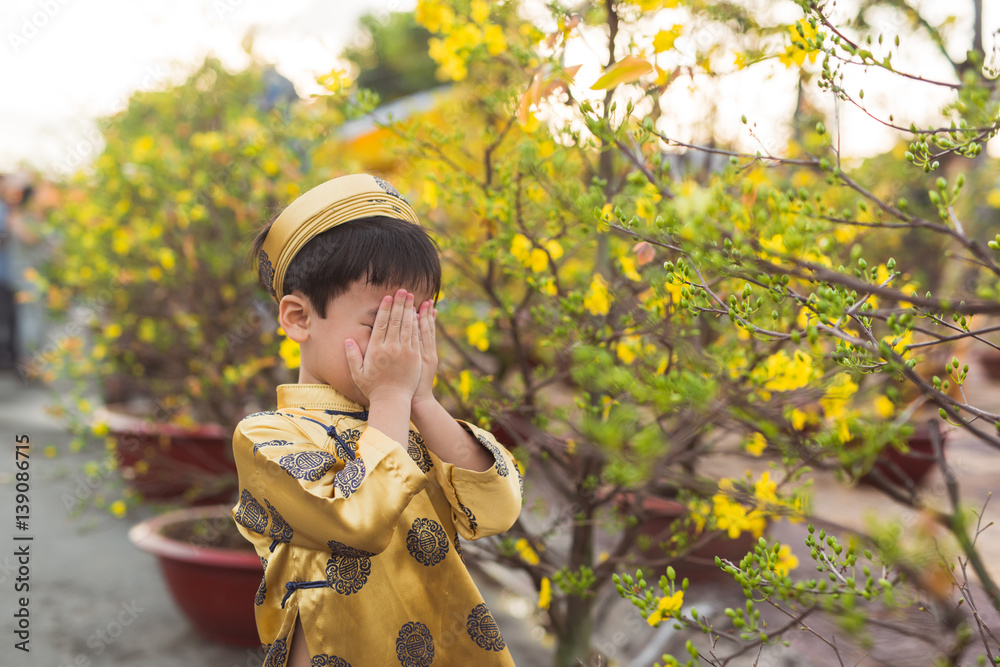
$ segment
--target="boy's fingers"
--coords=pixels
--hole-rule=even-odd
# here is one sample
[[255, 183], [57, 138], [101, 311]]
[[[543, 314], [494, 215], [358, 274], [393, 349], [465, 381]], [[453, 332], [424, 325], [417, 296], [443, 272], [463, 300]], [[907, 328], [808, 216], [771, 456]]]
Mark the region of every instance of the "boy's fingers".
[[357, 345], [352, 339], [345, 340], [346, 355], [350, 370], [353, 377], [357, 377], [361, 374], [362, 362], [360, 351]]
[[396, 292], [392, 302], [388, 326], [387, 338], [390, 340], [400, 340], [400, 328], [402, 324], [407, 291], [401, 289]]
[[416, 329], [414, 325], [415, 311], [413, 304], [413, 295], [408, 293], [404, 303], [404, 309], [401, 323], [400, 336], [400, 341], [405, 344], [412, 345], [413, 341], [413, 337]]
[[371, 340], [374, 342], [381, 341], [385, 339], [389, 323], [390, 309], [392, 302], [391, 297], [387, 296], [382, 298], [373, 326], [373, 331]]

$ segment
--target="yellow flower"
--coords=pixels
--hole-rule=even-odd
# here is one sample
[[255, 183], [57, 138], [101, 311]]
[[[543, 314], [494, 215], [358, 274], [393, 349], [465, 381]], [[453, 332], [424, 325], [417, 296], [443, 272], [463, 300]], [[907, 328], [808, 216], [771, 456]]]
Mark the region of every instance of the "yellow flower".
[[525, 538], [519, 538], [515, 544], [515, 548], [518, 552], [521, 558], [530, 565], [535, 565], [540, 562], [540, 558]]
[[612, 298], [607, 289], [608, 284], [600, 274], [594, 274], [587, 294], [584, 300], [584, 307], [591, 313], [595, 315], [606, 315], [609, 311]]
[[100, 437], [104, 436], [108, 434], [110, 430], [108, 424], [103, 422], [100, 422], [93, 425], [92, 430], [93, 434]]
[[468, 400], [472, 386], [472, 382], [471, 375], [468, 370], [462, 370], [459, 376], [459, 389], [463, 402]]
[[801, 388], [808, 385], [813, 375], [813, 367], [812, 358], [799, 350], [794, 351], [794, 357], [790, 359], [784, 350], [780, 350], [765, 360], [755, 373], [758, 377], [762, 372], [765, 376], [764, 388], [773, 391], [789, 391]]
[[755, 483], [754, 490], [754, 495], [759, 505], [773, 504], [777, 504], [778, 500], [776, 493], [777, 484], [770, 477], [769, 471], [764, 471], [759, 480]]
[[553, 239], [546, 241], [542, 244], [553, 260], [558, 260], [563, 256], [564, 252], [562, 246], [558, 241]]
[[279, 355], [285, 362], [288, 368], [292, 369], [299, 368], [301, 361], [301, 350], [298, 343], [286, 337], [281, 342], [279, 348]]
[[484, 322], [479, 321], [467, 326], [466, 333], [469, 344], [477, 348], [481, 351], [485, 351], [489, 348], [488, 327]]
[[889, 398], [884, 395], [880, 395], [875, 400], [874, 404], [875, 410], [878, 416], [884, 419], [891, 417], [895, 413], [895, 408], [893, 402]]
[[627, 255], [624, 255], [618, 258], [622, 269], [622, 273], [630, 280], [634, 282], [641, 282], [642, 279], [640, 275], [636, 270], [636, 263], [635, 258]]
[[548, 256], [545, 251], [539, 248], [535, 248], [530, 252], [528, 266], [533, 272], [537, 273], [545, 270], [548, 266]]
[[52, 445], [49, 445], [44, 448], [43, 453], [47, 458], [51, 458], [55, 457], [58, 451], [56, 447]]
[[440, 0], [420, 0], [417, 4], [415, 11], [415, 20], [429, 31], [436, 33], [448, 32], [454, 24], [455, 20], [454, 13], [448, 5]]
[[647, 618], [647, 622], [650, 626], [654, 627], [659, 624], [662, 619], [663, 615], [661, 611], [657, 610], [650, 614]]
[[120, 324], [116, 323], [112, 323], [104, 327], [103, 332], [105, 336], [111, 339], [117, 338], [121, 335], [123, 330]]
[[111, 514], [118, 518], [122, 518], [126, 515], [127, 507], [123, 500], [116, 500], [109, 505], [109, 510]]
[[551, 602], [551, 586], [550, 581], [547, 577], [543, 577], [540, 584], [538, 607], [542, 609], [548, 609]]
[[672, 614], [679, 611], [683, 604], [684, 593], [683, 590], [678, 590], [671, 595], [660, 599], [658, 605], [658, 610], [666, 614]]
[[629, 365], [633, 363], [638, 354], [642, 350], [641, 341], [641, 337], [637, 335], [625, 336], [619, 342], [616, 347], [617, 356], [626, 364]]
[[522, 263], [526, 265], [530, 257], [530, 254], [533, 246], [530, 240], [522, 234], [518, 233], [513, 237], [510, 250], [512, 255]]
[[804, 412], [796, 408], [792, 410], [791, 418], [793, 429], [797, 431], [801, 431], [807, 423], [808, 415]]
[[781, 576], [787, 576], [791, 570], [796, 568], [799, 564], [799, 560], [791, 551], [789, 545], [783, 545], [779, 548], [778, 555], [778, 560], [774, 565], [774, 571]]
[[758, 431], [751, 436], [750, 440], [746, 446], [746, 451], [755, 457], [759, 457], [767, 446], [767, 442], [763, 434]]
[[803, 65], [807, 55], [814, 64], [819, 50], [810, 47], [809, 40], [814, 41], [818, 34], [816, 30], [806, 20], [800, 20], [787, 27], [791, 37], [791, 43], [779, 57], [780, 62], [788, 68], [795, 64], [799, 66]]
[[175, 257], [173, 252], [168, 248], [160, 248], [158, 252], [158, 258], [162, 267], [168, 271], [172, 271], [175, 266]]

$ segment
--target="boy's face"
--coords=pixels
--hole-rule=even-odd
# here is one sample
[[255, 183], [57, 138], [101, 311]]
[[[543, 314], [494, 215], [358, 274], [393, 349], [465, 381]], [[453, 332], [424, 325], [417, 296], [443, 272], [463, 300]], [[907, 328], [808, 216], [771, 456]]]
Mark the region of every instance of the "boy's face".
[[[367, 406], [369, 401], [353, 382], [345, 350], [345, 340], [352, 339], [358, 344], [362, 355], [366, 353], [377, 311], [382, 298], [387, 295], [391, 296], [403, 286], [391, 287], [376, 287], [359, 280], [352, 284], [348, 290], [328, 303], [325, 318], [315, 318], [311, 324], [308, 344], [302, 346], [300, 382], [316, 382], [328, 384], [355, 402]], [[433, 295], [427, 292], [414, 292], [414, 306], [417, 310], [424, 301], [431, 299]]]

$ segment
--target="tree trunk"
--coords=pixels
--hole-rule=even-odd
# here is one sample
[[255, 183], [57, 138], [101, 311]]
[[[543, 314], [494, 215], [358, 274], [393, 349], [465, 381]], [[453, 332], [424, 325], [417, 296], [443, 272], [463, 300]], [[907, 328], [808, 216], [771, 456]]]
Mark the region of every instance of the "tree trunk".
[[[563, 618], [562, 630], [558, 638], [555, 667], [579, 667], [581, 661], [585, 664], [589, 664], [591, 639], [593, 628], [593, 609], [595, 597], [592, 593], [586, 597], [569, 597], [563, 602], [566, 606]], [[579, 511], [583, 516], [578, 519], [573, 531], [569, 570], [577, 574], [582, 566], [593, 567], [594, 536], [592, 519], [594, 510], [588, 503]], [[581, 487], [579, 497], [585, 497]]]

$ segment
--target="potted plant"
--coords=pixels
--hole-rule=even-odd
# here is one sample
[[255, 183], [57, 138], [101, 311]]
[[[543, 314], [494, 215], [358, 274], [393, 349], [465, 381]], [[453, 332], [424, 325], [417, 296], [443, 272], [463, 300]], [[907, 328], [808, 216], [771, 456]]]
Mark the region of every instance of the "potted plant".
[[219, 62], [209, 58], [186, 81], [163, 90], [135, 93], [124, 110], [100, 123], [104, 147], [90, 168], [62, 184], [62, 204], [52, 209], [44, 225], [56, 248], [35, 279], [52, 314], [65, 320], [66, 340], [53, 354], [37, 356], [24, 370], [51, 379], [69, 379], [71, 388], [60, 392], [58, 413], [71, 418], [75, 449], [99, 438], [108, 439], [109, 457], [135, 492], [124, 503], [140, 497], [202, 502], [230, 497], [236, 486], [229, 441], [235, 424], [247, 414], [272, 405], [274, 386], [292, 379], [280, 356], [276, 321], [268, 300], [245, 261], [245, 250], [255, 230], [283, 203], [298, 194], [302, 183], [323, 179], [327, 174], [310, 172], [309, 151], [325, 138], [314, 129], [335, 127], [344, 116], [325, 100], [306, 106], [270, 93], [275, 72], [256, 62], [242, 73], [229, 73]]
[[260, 643], [255, 624], [253, 601], [262, 583], [263, 566], [253, 548], [238, 531], [232, 519], [228, 504], [176, 510], [137, 523], [129, 532], [129, 539], [137, 548], [155, 555], [173, 598], [198, 633], [208, 639], [234, 645], [255, 646]]

